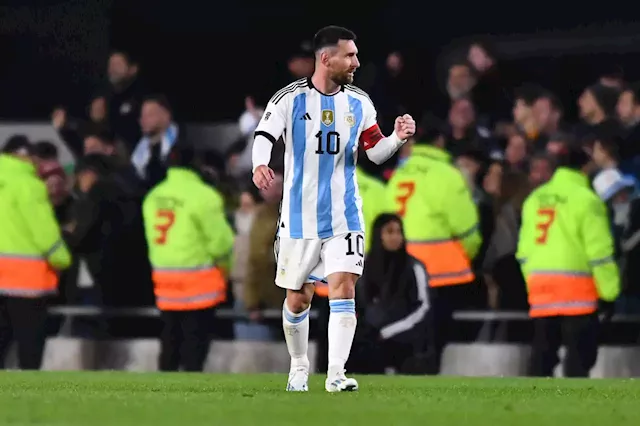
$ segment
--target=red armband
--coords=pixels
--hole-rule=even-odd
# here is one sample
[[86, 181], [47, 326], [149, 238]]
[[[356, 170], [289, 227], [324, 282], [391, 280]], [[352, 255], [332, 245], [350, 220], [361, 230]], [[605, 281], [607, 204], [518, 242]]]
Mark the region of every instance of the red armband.
[[380, 140], [384, 138], [384, 137], [377, 123], [369, 128], [363, 131], [360, 137], [360, 141], [363, 145], [363, 149], [367, 150], [374, 147]]

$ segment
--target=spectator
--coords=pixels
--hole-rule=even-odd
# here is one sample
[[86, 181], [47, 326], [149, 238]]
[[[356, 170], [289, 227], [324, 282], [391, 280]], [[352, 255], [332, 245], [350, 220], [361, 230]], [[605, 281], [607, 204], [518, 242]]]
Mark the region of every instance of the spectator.
[[[230, 274], [231, 286], [233, 292], [235, 304], [235, 308], [239, 313], [246, 314], [243, 294], [249, 265], [249, 256], [251, 248], [250, 234], [255, 215], [255, 211], [259, 200], [257, 194], [248, 190], [244, 190], [240, 195], [239, 207], [235, 211], [233, 220], [236, 236], [234, 240], [233, 257], [234, 260]], [[245, 320], [236, 320], [234, 327], [235, 330], [234, 334], [236, 339], [245, 339], [247, 334], [245, 331]]]
[[524, 171], [527, 167], [528, 155], [530, 150], [530, 146], [528, 143], [524, 134], [517, 132], [509, 137], [505, 153], [505, 161], [508, 168], [514, 170]]
[[66, 230], [65, 238], [72, 250], [85, 258], [90, 273], [97, 286], [102, 304], [109, 306], [147, 306], [153, 304], [153, 296], [151, 274], [143, 228], [140, 200], [133, 191], [113, 176], [109, 158], [99, 154], [92, 154], [83, 158], [76, 168], [76, 179], [80, 196], [74, 209], [74, 221]]
[[620, 245], [624, 229], [629, 225], [631, 203], [636, 187], [636, 182], [634, 178], [624, 176], [614, 167], [609, 167], [600, 171], [593, 180], [593, 186], [595, 191], [606, 204], [609, 209], [612, 213], [612, 225], [614, 240], [616, 244], [616, 253], [619, 259], [621, 254]]
[[422, 350], [425, 337], [426, 317], [429, 307], [428, 277], [424, 266], [416, 259], [407, 253], [401, 218], [390, 214], [382, 214], [376, 220], [373, 227], [372, 246], [366, 261], [370, 266], [366, 268], [359, 284], [359, 290], [357, 294], [360, 321], [354, 344], [356, 348], [351, 354], [349, 371], [382, 374], [389, 367], [401, 374], [408, 373], [405, 363]]
[[106, 128], [88, 133], [84, 140], [84, 156], [95, 154], [106, 156], [109, 160], [110, 168], [116, 178], [123, 180], [121, 182], [125, 185], [141, 198], [144, 194], [145, 187], [136, 170], [131, 163], [124, 148], [115, 138], [115, 134]]
[[572, 134], [567, 133], [559, 132], [550, 136], [550, 138], [545, 147], [545, 151], [548, 155], [552, 157], [556, 157], [563, 152], [567, 150], [569, 146], [571, 146], [575, 143], [575, 139]]
[[[578, 104], [580, 112], [580, 116], [584, 123], [577, 129], [578, 135], [580, 137], [599, 133], [603, 127], [612, 128], [617, 121], [615, 118], [616, 109], [620, 92], [617, 88], [613, 87], [605, 86], [601, 84], [596, 84], [586, 88], [578, 100]], [[614, 126], [619, 128], [621, 126]]]
[[132, 155], [131, 160], [139, 176], [143, 180], [146, 187], [151, 188], [165, 178], [167, 169], [167, 158], [172, 148], [178, 140], [179, 134], [178, 126], [172, 120], [172, 112], [168, 101], [164, 95], [153, 95], [146, 98], [143, 103], [140, 118], [140, 125], [144, 136], [139, 142]]
[[446, 91], [451, 102], [465, 97], [469, 97], [473, 88], [476, 83], [476, 78], [470, 64], [466, 61], [459, 61], [453, 63], [448, 70], [448, 75], [446, 85]]
[[489, 138], [490, 134], [489, 130], [476, 124], [476, 115], [474, 106], [469, 98], [463, 97], [452, 101], [448, 116], [448, 122], [444, 133], [447, 149], [455, 159], [461, 152], [470, 148], [476, 148], [488, 152], [491, 148]]
[[69, 183], [65, 172], [58, 158], [58, 149], [54, 144], [48, 141], [41, 141], [34, 144], [34, 160], [39, 176], [46, 184], [50, 200], [53, 206], [59, 224], [62, 226], [66, 225], [71, 219], [71, 209], [73, 201], [70, 191]]
[[64, 108], [60, 107], [56, 108], [52, 113], [52, 124], [60, 137], [66, 144], [76, 158], [82, 157], [82, 143], [87, 134], [108, 127], [108, 121], [106, 99], [104, 95], [95, 95], [91, 100], [88, 109], [88, 119], [71, 117]]
[[540, 96], [541, 90], [537, 85], [527, 84], [520, 87], [516, 90], [513, 108], [512, 111], [514, 122], [516, 129], [522, 133], [528, 141], [534, 141], [540, 136], [540, 129], [536, 117], [533, 112], [533, 106], [536, 99]]
[[276, 309], [280, 307], [284, 298], [284, 292], [279, 288], [273, 285], [272, 280], [266, 280], [265, 277], [275, 277], [276, 271], [276, 261], [274, 253], [274, 240], [279, 222], [280, 203], [283, 189], [283, 176], [278, 172], [272, 185], [267, 189], [260, 192], [264, 202], [257, 209], [250, 233], [249, 261], [247, 274], [243, 294], [243, 301], [252, 323], [251, 334], [255, 339], [272, 340], [279, 331], [261, 323], [262, 318], [261, 313], [263, 309]]
[[245, 110], [239, 120], [239, 125], [241, 136], [237, 142], [233, 144], [228, 153], [227, 173], [232, 176], [239, 177], [251, 172], [252, 168], [253, 133], [259, 122], [264, 112], [263, 108], [256, 105], [254, 98], [248, 95], [245, 99]]
[[550, 179], [555, 169], [555, 163], [553, 157], [543, 154], [539, 154], [532, 157], [530, 162], [529, 173], [529, 185], [533, 190]]
[[527, 298], [526, 287], [515, 255], [517, 248], [518, 236], [522, 206], [530, 191], [527, 175], [517, 171], [510, 171], [501, 179], [499, 194], [495, 208], [495, 226], [482, 265], [485, 281], [489, 290], [489, 306], [493, 309], [514, 309], [527, 310]]
[[139, 65], [130, 54], [121, 50], [116, 50], [109, 57], [107, 73], [110, 85], [110, 93], [108, 97], [108, 116], [113, 130], [119, 138], [123, 140], [128, 152], [132, 152], [139, 140], [141, 133], [138, 121], [141, 111], [143, 98], [147, 94], [139, 78]]
[[544, 149], [551, 136], [560, 130], [561, 122], [563, 115], [563, 109], [559, 99], [551, 91], [542, 91], [535, 100], [532, 106], [532, 113], [539, 131], [538, 137], [533, 141], [533, 145], [536, 151], [540, 151]]
[[12, 136], [7, 140], [2, 149], [2, 153], [12, 155], [12, 156], [26, 159], [30, 159], [33, 151], [33, 148], [27, 136], [21, 134], [17, 134]]

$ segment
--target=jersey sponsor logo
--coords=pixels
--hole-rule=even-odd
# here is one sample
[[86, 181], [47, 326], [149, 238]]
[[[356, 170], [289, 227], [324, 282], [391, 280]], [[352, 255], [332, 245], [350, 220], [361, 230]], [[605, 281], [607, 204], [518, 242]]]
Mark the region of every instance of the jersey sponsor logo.
[[300, 120], [304, 120], [307, 121], [312, 120], [312, 119], [308, 112], [306, 113], [302, 116], [301, 115]]
[[334, 112], [331, 110], [322, 110], [322, 123], [327, 127], [332, 125], [334, 121]]
[[271, 114], [271, 112], [266, 112], [264, 116], [264, 121], [266, 121], [270, 118]]
[[353, 113], [349, 112], [347, 113], [345, 113], [344, 120], [346, 124], [350, 127], [354, 127], [356, 123], [355, 115]]

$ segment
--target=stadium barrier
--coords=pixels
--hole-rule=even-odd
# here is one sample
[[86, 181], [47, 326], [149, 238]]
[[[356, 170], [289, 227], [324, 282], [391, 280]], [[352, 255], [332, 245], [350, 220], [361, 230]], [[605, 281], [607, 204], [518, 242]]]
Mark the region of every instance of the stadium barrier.
[[[43, 363], [43, 370], [120, 370], [136, 372], [156, 371], [159, 346], [158, 339], [94, 340], [71, 337], [55, 337], [48, 339]], [[443, 374], [466, 376], [525, 376], [530, 350], [528, 345], [499, 343], [476, 343], [450, 343], [443, 356]], [[289, 358], [284, 342], [234, 341], [212, 341], [205, 367], [205, 372], [255, 373], [259, 372], [286, 373], [289, 367]], [[626, 346], [603, 346], [600, 350], [598, 361], [592, 373], [593, 378], [616, 377], [640, 377], [640, 347]], [[154, 317], [159, 314], [155, 308], [121, 309], [104, 309], [96, 307], [71, 307], [51, 307], [51, 313], [69, 318], [83, 316], [131, 316]], [[525, 312], [457, 312], [455, 316], [457, 320], [480, 321], [503, 320], [529, 320]], [[236, 311], [220, 309], [217, 315], [229, 318], [244, 318], [245, 314]], [[639, 320], [638, 316], [617, 316], [612, 320], [618, 322], [631, 322]], [[264, 317], [279, 318], [282, 313], [278, 310], [264, 311]], [[15, 366], [15, 351], [11, 350], [8, 360], [9, 369]], [[310, 360], [315, 359], [315, 343], [310, 343]], [[557, 375], [561, 376], [558, 368]]]
[[[58, 371], [85, 370], [118, 370], [136, 372], [149, 372], [157, 370], [157, 360], [159, 352], [159, 342], [155, 339], [141, 339], [102, 341], [62, 337], [54, 337], [47, 341], [43, 365], [43, 370]], [[525, 375], [530, 349], [527, 345], [474, 343], [468, 344], [457, 343], [448, 345], [443, 356], [443, 375], [512, 377]], [[285, 344], [280, 342], [231, 341], [220, 341], [212, 343], [205, 367], [205, 372], [236, 373], [286, 373], [289, 368], [289, 357]], [[606, 346], [601, 348], [597, 364], [592, 372], [593, 378], [640, 377], [640, 348]], [[8, 368], [15, 368], [15, 351], [11, 351], [7, 363]], [[312, 364], [315, 357], [315, 343], [310, 341], [309, 353]], [[562, 376], [558, 367], [555, 375]]]

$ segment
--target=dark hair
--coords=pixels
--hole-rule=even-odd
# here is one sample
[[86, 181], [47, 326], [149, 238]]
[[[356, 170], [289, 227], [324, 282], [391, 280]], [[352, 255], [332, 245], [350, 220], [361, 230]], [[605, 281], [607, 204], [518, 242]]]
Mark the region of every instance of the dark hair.
[[33, 147], [33, 155], [41, 159], [46, 160], [53, 160], [58, 159], [58, 149], [56, 145], [49, 141], [40, 141], [35, 143]]
[[326, 47], [336, 46], [340, 40], [351, 40], [355, 41], [357, 38], [355, 33], [343, 27], [335, 26], [328, 26], [319, 30], [315, 35], [313, 41], [313, 50], [316, 52]]
[[190, 144], [183, 142], [177, 142], [172, 148], [169, 155], [169, 160], [168, 162], [170, 167], [179, 167], [199, 169], [203, 162], [202, 155]]
[[593, 143], [599, 143], [600, 147], [613, 159], [620, 159], [620, 149], [624, 144], [624, 140], [621, 136], [619, 130], [616, 126], [608, 125], [602, 125], [598, 128], [597, 128], [593, 136]]
[[94, 128], [87, 131], [84, 136], [85, 139], [89, 137], [94, 137], [98, 139], [103, 143], [110, 146], [116, 146], [116, 137], [115, 133], [111, 130], [107, 128], [97, 127], [99, 128]]
[[591, 161], [591, 155], [586, 151], [586, 147], [581, 144], [575, 143], [569, 145], [557, 155], [557, 166], [576, 170], [580, 170]]
[[416, 144], [421, 145], [430, 145], [437, 141], [445, 132], [445, 125], [441, 119], [431, 113], [426, 113], [422, 118], [418, 124], [415, 139], [416, 137]]
[[82, 157], [76, 165], [75, 170], [75, 175], [85, 171], [92, 171], [101, 177], [105, 177], [110, 173], [112, 165], [109, 160], [109, 157], [102, 154], [94, 153]]
[[523, 100], [525, 104], [531, 106], [534, 102], [540, 96], [543, 91], [538, 85], [530, 83], [526, 83], [517, 88], [514, 93], [514, 101]]
[[33, 155], [33, 147], [26, 135], [18, 134], [10, 137], [6, 142], [3, 148], [2, 147], [2, 152], [8, 154], [15, 154], [21, 151], [25, 151], [29, 155]]
[[545, 153], [537, 153], [532, 156], [530, 160], [530, 164], [531, 164], [536, 161], [543, 161], [547, 162], [553, 171], [556, 167], [556, 159], [550, 155]]
[[368, 252], [367, 260], [368, 264], [363, 273], [363, 281], [365, 288], [365, 292], [367, 299], [378, 296], [381, 300], [389, 300], [393, 294], [404, 292], [409, 278], [405, 276], [407, 265], [411, 258], [407, 253], [405, 243], [396, 253], [389, 253], [384, 249], [382, 241], [382, 230], [384, 226], [391, 222], [396, 222], [400, 225], [402, 233], [404, 237], [404, 231], [401, 218], [395, 214], [383, 213], [376, 218], [373, 224], [372, 231], [371, 246]]
[[561, 102], [559, 98], [552, 92], [548, 90], [544, 90], [537, 96], [536, 100], [543, 99], [548, 99], [551, 105], [551, 108], [563, 114], [564, 110]]
[[166, 110], [171, 114], [173, 113], [171, 106], [166, 95], [158, 93], [159, 94], [152, 94], [147, 96], [143, 99], [143, 103], [150, 102], [156, 103]]
[[500, 185], [500, 195], [495, 208], [495, 213], [500, 214], [503, 206], [508, 203], [512, 203], [516, 210], [520, 211], [525, 200], [530, 193], [531, 189], [528, 178], [528, 175], [522, 172], [513, 170], [508, 170], [504, 172]]

